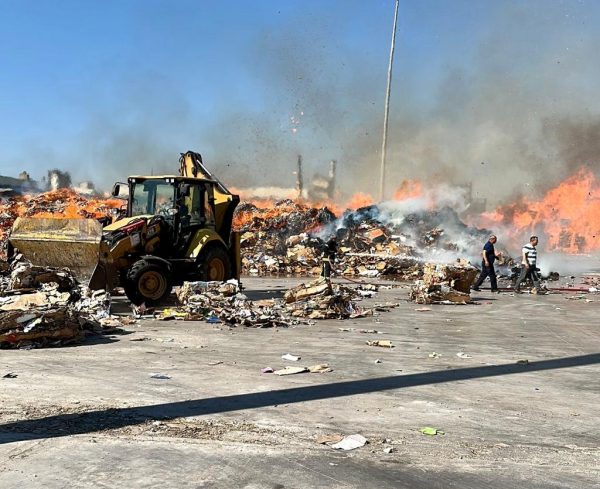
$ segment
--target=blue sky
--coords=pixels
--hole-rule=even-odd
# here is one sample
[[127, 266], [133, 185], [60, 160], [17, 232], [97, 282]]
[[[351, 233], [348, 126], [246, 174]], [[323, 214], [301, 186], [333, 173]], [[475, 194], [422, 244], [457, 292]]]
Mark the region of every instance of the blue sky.
[[[208, 164], [238, 183], [291, 183], [289, 165], [300, 151], [316, 171], [332, 157], [347, 165], [346, 181], [364, 177], [369, 187], [378, 150], [393, 7], [393, 0], [225, 1], [150, 0], [92, 1], [0, 0], [0, 173], [14, 175], [25, 168], [39, 179], [49, 167], [68, 168], [77, 179], [93, 179], [105, 185], [130, 173], [173, 168], [178, 152], [192, 148], [203, 153]], [[439, 148], [430, 156], [428, 146], [465, 136], [471, 123], [481, 127], [494, 113], [476, 114], [475, 102], [494, 74], [527, 99], [536, 83], [553, 88], [547, 97], [537, 101], [530, 115], [575, 92], [578, 107], [586, 107], [595, 115], [597, 107], [587, 103], [597, 84], [596, 73], [580, 59], [597, 40], [598, 3], [573, 1], [403, 0], [400, 10], [392, 105], [392, 134], [397, 145], [391, 164], [405, 169], [393, 178], [421, 176], [423, 166], [450, 165], [446, 160], [467, 157], [474, 166], [487, 156], [486, 150], [471, 149], [463, 154], [443, 155]], [[452, 108], [441, 100], [460, 96], [476, 122], [457, 117], [468, 128], [453, 135]], [[444, 113], [445, 126], [437, 136], [424, 132], [434, 114]], [[402, 152], [401, 140], [424, 140], [421, 146]], [[557, 75], [554, 64], [557, 59], [569, 68]]]

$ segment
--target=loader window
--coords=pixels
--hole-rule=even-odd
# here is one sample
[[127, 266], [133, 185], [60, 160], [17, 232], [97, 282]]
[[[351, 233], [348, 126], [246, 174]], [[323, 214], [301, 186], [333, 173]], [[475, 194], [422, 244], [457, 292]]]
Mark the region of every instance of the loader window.
[[132, 216], [148, 214], [152, 215], [157, 214], [167, 215], [169, 210], [174, 208], [175, 187], [171, 184], [163, 181], [146, 181], [146, 182], [135, 184], [133, 191], [132, 202]]
[[184, 205], [186, 214], [190, 216], [189, 223], [190, 226], [199, 225], [214, 224], [214, 217], [211, 208], [207, 204], [207, 194], [203, 185], [193, 185], [190, 186], [190, 194], [184, 198]]

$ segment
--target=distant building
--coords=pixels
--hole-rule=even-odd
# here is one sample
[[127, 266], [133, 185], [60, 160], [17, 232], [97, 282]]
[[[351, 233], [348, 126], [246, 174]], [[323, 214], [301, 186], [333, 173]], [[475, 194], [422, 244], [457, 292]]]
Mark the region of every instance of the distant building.
[[19, 195], [27, 193], [35, 193], [40, 191], [39, 187], [36, 181], [32, 180], [26, 171], [20, 173], [18, 178], [6, 176], [0, 176], [0, 197], [7, 197]]

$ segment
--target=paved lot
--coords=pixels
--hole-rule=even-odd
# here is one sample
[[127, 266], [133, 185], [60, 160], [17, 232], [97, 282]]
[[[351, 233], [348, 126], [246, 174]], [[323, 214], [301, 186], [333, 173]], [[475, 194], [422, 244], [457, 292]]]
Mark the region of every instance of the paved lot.
[[[390, 488], [592, 488], [600, 485], [600, 423], [597, 411], [600, 389], [600, 295], [572, 300], [573, 295], [523, 296], [477, 294], [478, 306], [431, 306], [431, 311], [417, 312], [419, 306], [406, 302], [406, 288], [382, 290], [374, 300], [401, 302], [398, 308], [377, 317], [346, 321], [321, 321], [316, 324], [285, 329], [243, 329], [203, 323], [145, 321], [127, 328], [126, 333], [68, 348], [0, 352], [0, 376], [12, 371], [18, 377], [0, 379], [0, 487], [7, 489], [28, 487], [185, 488], [338, 488], [357, 487]], [[281, 377], [260, 373], [261, 367], [283, 367], [282, 353], [301, 355], [300, 365], [328, 363], [334, 372]], [[318, 434], [363, 434], [371, 443], [354, 451], [342, 452], [314, 442]], [[266, 297], [299, 281], [285, 279], [246, 279], [246, 287], [257, 297]], [[367, 339], [392, 339], [395, 349], [366, 346]], [[427, 425], [444, 431], [445, 435], [427, 436], [418, 431]], [[361, 333], [359, 329], [376, 329], [382, 334]], [[153, 373], [166, 374], [170, 379], [150, 378]]]

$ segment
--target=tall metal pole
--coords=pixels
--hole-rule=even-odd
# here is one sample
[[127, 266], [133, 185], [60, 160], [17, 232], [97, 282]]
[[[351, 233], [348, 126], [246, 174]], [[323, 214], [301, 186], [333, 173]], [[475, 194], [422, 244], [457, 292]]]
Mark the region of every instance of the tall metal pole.
[[387, 79], [387, 85], [385, 102], [384, 115], [383, 135], [381, 157], [380, 183], [379, 194], [379, 200], [383, 201], [385, 194], [385, 177], [386, 163], [387, 141], [389, 118], [389, 107], [391, 87], [393, 61], [397, 22], [397, 18], [399, 6], [399, 0], [396, 0], [392, 35], [390, 52]]

